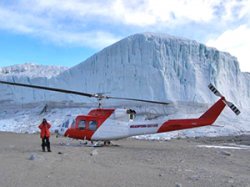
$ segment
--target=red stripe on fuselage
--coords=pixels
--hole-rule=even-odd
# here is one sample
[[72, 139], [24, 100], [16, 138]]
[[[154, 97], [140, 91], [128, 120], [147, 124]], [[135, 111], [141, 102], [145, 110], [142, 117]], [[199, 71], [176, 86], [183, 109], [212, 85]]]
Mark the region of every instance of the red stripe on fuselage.
[[218, 117], [224, 108], [226, 104], [224, 102], [225, 97], [223, 97], [219, 100], [204, 113], [200, 118], [192, 119], [183, 119], [169, 120], [162, 124], [157, 133], [160, 133], [165, 132], [178, 130], [192, 128], [200, 127], [210, 125], [212, 125]]

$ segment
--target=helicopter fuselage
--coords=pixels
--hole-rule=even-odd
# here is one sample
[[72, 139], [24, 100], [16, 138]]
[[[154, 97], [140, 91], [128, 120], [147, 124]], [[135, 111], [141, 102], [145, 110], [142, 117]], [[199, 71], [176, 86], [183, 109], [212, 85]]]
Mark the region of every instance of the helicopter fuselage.
[[178, 130], [205, 126], [213, 124], [220, 114], [226, 105], [225, 103], [225, 99], [223, 96], [202, 115], [198, 118], [190, 119], [166, 119], [144, 120], [142, 121], [134, 120], [135, 111], [128, 109], [94, 109], [89, 112], [88, 115], [81, 115], [77, 116], [74, 122], [67, 128], [62, 131], [64, 136], [76, 139], [88, 140], [93, 141], [107, 141], [125, 138], [130, 136], [152, 134]]
[[65, 128], [61, 130], [64, 136], [76, 139], [79, 139], [95, 141], [102, 141], [118, 139], [124, 138], [136, 135], [149, 134], [156, 133], [159, 128], [160, 122], [155, 120], [155, 121], [150, 120], [146, 121], [145, 120], [141, 121], [142, 122], [133, 120], [135, 113], [132, 109], [94, 109], [89, 112], [88, 115], [81, 115], [77, 116], [75, 120], [67, 129]]

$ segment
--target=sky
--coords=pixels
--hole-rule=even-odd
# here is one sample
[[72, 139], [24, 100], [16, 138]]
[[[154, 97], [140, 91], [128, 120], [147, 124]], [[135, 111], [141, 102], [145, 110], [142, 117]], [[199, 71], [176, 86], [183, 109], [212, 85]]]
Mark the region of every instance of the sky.
[[78, 64], [97, 52], [110, 45], [128, 36], [138, 33], [149, 32], [160, 33], [164, 33], [193, 40], [229, 53], [237, 57], [242, 72], [250, 72], [250, 62], [248, 62], [248, 52], [250, 48], [250, 0], [63, 0], [10, 0], [0, 0], [0, 67], [17, 64], [30, 63], [49, 65], [55, 65], [71, 67]]

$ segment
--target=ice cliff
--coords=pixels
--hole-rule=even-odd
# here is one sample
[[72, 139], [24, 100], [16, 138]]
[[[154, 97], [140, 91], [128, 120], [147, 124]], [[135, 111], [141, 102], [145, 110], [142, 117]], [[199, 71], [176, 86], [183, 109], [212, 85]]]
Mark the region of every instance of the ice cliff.
[[124, 39], [104, 49], [88, 59], [84, 62], [68, 70], [57, 77], [57, 81], [62, 81], [65, 86], [90, 92], [106, 92], [116, 96], [133, 97], [138, 98], [160, 100], [186, 101], [211, 102], [213, 96], [207, 88], [207, 85], [211, 82], [230, 100], [243, 107], [247, 107], [250, 102], [250, 77], [248, 73], [241, 73], [237, 59], [228, 53], [221, 52], [214, 48], [209, 48], [198, 42], [166, 35], [162, 35], [149, 33], [137, 34]]
[[[67, 70], [56, 76], [56, 73], [52, 73], [54, 77], [44, 75], [43, 77], [33, 76], [25, 76], [15, 75], [9, 76], [4, 79], [44, 85], [70, 89], [87, 92], [94, 93], [98, 92], [107, 93], [114, 96], [130, 97], [164, 101], [168, 100], [175, 101], [188, 101], [204, 103], [209, 103], [214, 101], [214, 95], [207, 89], [207, 85], [211, 82], [230, 100], [241, 107], [247, 107], [250, 102], [250, 74], [241, 72], [236, 58], [225, 52], [221, 52], [214, 48], [209, 48], [202, 44], [195, 41], [175, 37], [164, 34], [144, 33], [130, 36], [108, 47], [97, 53], [78, 65]], [[86, 99], [67, 95], [50, 93], [30, 89], [26, 90], [12, 87], [14, 98], [18, 102], [22, 96], [24, 102], [32, 102], [42, 100], [46, 97], [47, 100], [65, 100], [69, 99], [77, 101], [86, 101]], [[38, 75], [46, 71], [40, 71], [32, 74]], [[54, 71], [54, 68], [50, 66], [49, 71]], [[5, 70], [0, 71], [3, 74]]]

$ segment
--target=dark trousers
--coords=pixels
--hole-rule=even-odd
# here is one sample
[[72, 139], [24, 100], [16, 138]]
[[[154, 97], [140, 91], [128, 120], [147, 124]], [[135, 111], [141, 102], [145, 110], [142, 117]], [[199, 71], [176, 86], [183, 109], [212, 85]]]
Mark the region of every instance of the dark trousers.
[[43, 137], [42, 140], [42, 150], [45, 151], [45, 147], [47, 147], [47, 151], [51, 152], [49, 151], [51, 151], [50, 148], [50, 144], [49, 137]]

